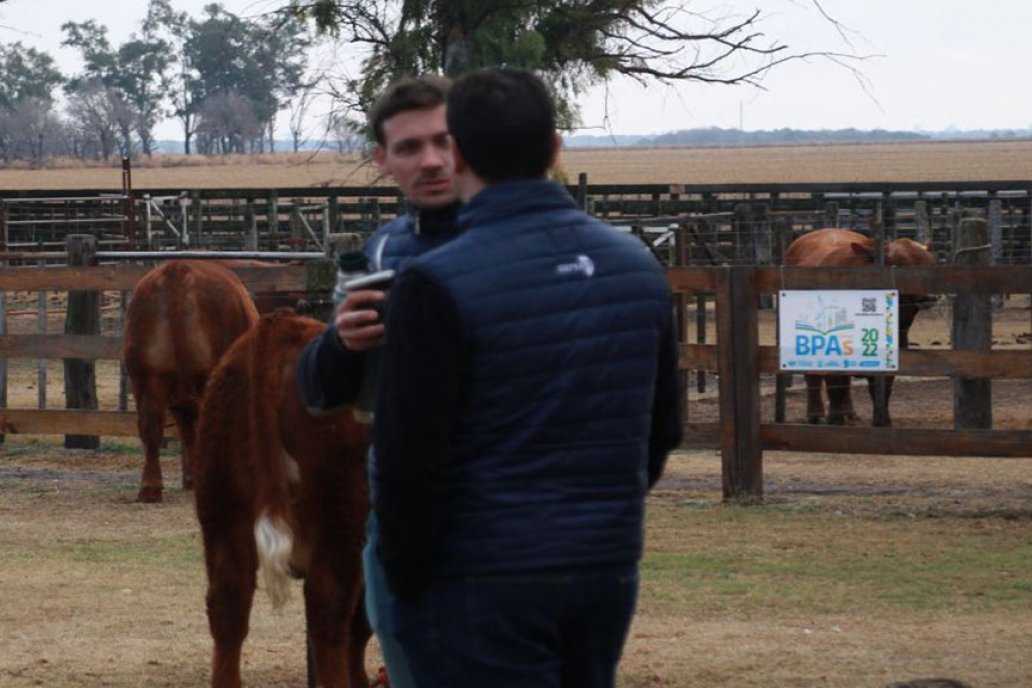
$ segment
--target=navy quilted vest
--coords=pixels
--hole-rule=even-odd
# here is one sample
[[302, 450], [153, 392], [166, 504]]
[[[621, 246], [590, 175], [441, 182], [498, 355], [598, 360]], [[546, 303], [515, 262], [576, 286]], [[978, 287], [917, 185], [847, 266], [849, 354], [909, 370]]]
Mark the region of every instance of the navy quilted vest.
[[474, 357], [470, 388], [453, 431], [453, 450], [444, 475], [449, 513], [439, 573], [446, 576], [632, 563], [641, 556], [648, 440], [660, 338], [672, 316], [670, 293], [660, 266], [639, 241], [581, 213], [565, 189], [554, 182], [535, 180], [492, 185], [477, 195], [460, 213], [460, 225], [468, 230], [455, 240], [414, 260], [410, 265], [438, 282], [455, 302]]

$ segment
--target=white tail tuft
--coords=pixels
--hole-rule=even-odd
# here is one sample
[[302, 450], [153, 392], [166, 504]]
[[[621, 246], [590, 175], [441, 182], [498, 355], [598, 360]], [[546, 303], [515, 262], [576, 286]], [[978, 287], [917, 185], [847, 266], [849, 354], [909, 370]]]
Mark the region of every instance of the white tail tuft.
[[254, 532], [263, 578], [267, 593], [274, 608], [281, 608], [289, 598], [290, 564], [294, 538], [290, 527], [280, 518], [271, 519], [266, 511], [256, 522]]

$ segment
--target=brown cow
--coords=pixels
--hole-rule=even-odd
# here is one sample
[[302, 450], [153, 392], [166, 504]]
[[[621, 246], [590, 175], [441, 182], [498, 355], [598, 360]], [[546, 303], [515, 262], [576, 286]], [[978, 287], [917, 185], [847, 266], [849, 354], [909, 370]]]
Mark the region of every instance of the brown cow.
[[137, 284], [127, 310], [124, 338], [124, 361], [133, 389], [137, 413], [138, 431], [145, 450], [145, 459], [137, 501], [161, 502], [163, 483], [159, 455], [166, 412], [170, 411], [178, 427], [182, 445], [182, 482], [184, 489], [190, 486], [196, 422], [204, 387], [219, 359], [232, 343], [258, 319], [258, 313], [244, 285], [229, 269], [216, 263], [197, 260], [172, 260], [147, 273]]
[[[869, 266], [875, 263], [874, 240], [851, 230], [829, 228], [810, 232], [797, 239], [787, 248], [784, 261], [786, 265], [805, 266]], [[850, 377], [843, 375], [806, 375], [807, 395], [807, 422], [820, 424], [825, 419], [822, 395], [822, 382], [827, 385], [828, 403], [827, 423], [840, 425], [855, 422], [857, 418], [853, 408], [850, 391]], [[935, 259], [928, 247], [910, 239], [904, 238], [885, 242], [885, 264], [900, 266], [929, 266], [935, 264]], [[932, 303], [934, 299], [925, 295], [900, 294], [899, 335], [901, 349], [908, 347], [908, 332], [918, 312]], [[875, 378], [868, 377], [874, 410], [872, 424], [876, 426], [891, 426], [888, 403], [894, 377], [887, 375], [884, 408], [876, 402]]]
[[319, 418], [307, 413], [297, 392], [294, 371], [295, 361], [306, 343], [323, 332], [324, 323], [283, 310], [265, 316], [232, 346], [213, 373], [202, 404], [195, 469], [196, 510], [202, 531], [208, 580], [207, 612], [214, 643], [212, 686], [218, 688], [240, 687], [241, 652], [261, 564], [264, 585], [275, 607], [285, 602], [290, 576], [303, 578], [308, 637], [312, 647], [317, 685], [335, 688], [367, 686], [363, 656], [370, 633], [362, 605], [361, 551], [368, 506], [365, 454], [368, 442], [368, 425], [360, 424], [349, 410]]

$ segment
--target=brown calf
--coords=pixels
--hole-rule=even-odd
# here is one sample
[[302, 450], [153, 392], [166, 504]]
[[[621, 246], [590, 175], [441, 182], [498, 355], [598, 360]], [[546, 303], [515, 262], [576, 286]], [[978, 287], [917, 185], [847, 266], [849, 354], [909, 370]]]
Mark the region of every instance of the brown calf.
[[202, 394], [209, 376], [220, 358], [238, 336], [259, 319], [254, 304], [243, 284], [229, 269], [216, 263], [193, 260], [172, 260], [146, 274], [137, 284], [127, 310], [124, 337], [124, 361], [133, 389], [137, 413], [138, 431], [145, 450], [145, 460], [137, 500], [143, 502], [161, 502], [163, 485], [159, 454], [166, 412], [170, 411], [177, 424], [182, 445], [182, 481], [184, 489], [190, 487], [196, 422]]
[[319, 418], [306, 412], [296, 390], [294, 364], [304, 345], [323, 331], [325, 324], [283, 310], [267, 315], [233, 345], [213, 372], [202, 404], [195, 468], [195, 507], [202, 530], [208, 580], [207, 612], [214, 643], [212, 687], [235, 688], [241, 685], [240, 662], [260, 564], [267, 593], [276, 607], [286, 600], [290, 576], [303, 578], [308, 638], [313, 649], [317, 685], [335, 688], [365, 687], [364, 652], [370, 633], [361, 602], [361, 556], [368, 505], [365, 455], [368, 441], [368, 426], [358, 423], [350, 410]]

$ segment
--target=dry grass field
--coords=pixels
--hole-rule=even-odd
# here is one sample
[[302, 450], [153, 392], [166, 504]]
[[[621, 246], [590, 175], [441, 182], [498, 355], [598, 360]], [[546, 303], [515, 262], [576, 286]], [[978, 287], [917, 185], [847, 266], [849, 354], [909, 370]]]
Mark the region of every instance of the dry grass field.
[[[562, 151], [559, 168], [573, 183], [583, 171], [592, 184], [695, 183], [762, 183], [1032, 180], [1032, 140], [936, 142], [881, 144], [781, 146], [741, 148], [570, 149]], [[231, 156], [223, 158], [168, 156], [134, 160], [133, 181], [134, 189], [265, 188], [292, 186], [311, 187], [387, 183], [378, 179], [373, 168], [353, 155], [323, 153], [299, 155]], [[121, 189], [121, 172], [117, 163], [98, 167], [69, 162], [42, 169], [0, 169], [0, 189]]]

